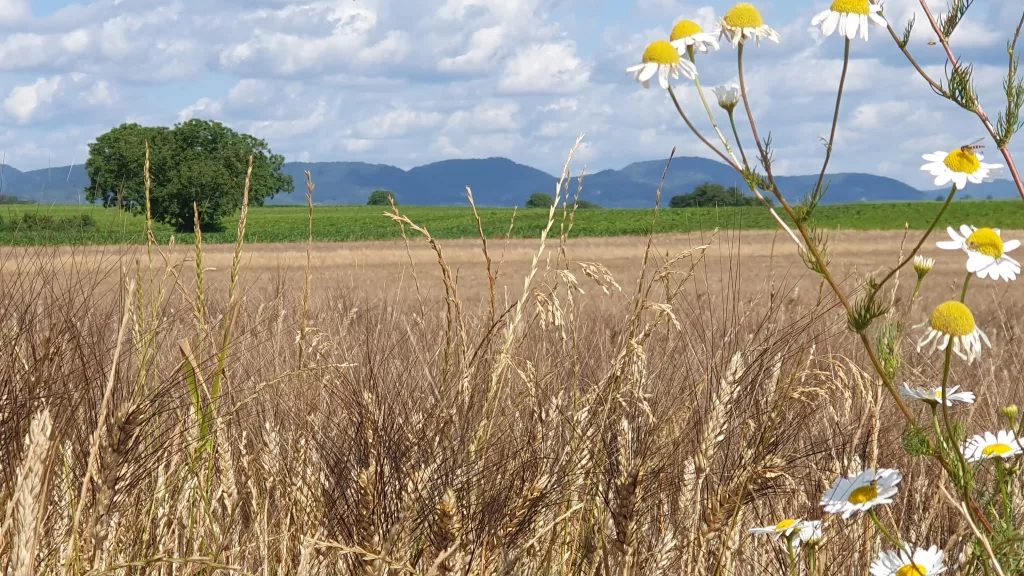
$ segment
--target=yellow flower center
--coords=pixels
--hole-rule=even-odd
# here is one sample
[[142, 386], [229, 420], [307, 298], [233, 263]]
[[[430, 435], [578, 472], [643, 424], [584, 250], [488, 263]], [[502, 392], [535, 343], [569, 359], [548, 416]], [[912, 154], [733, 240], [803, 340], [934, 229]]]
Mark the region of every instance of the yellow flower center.
[[982, 452], [983, 456], [989, 457], [990, 456], [1002, 456], [1012, 452], [1014, 448], [1004, 443], [995, 443], [985, 447]]
[[902, 566], [902, 567], [897, 570], [896, 576], [926, 576], [927, 572], [926, 568], [920, 565], [913, 563]]
[[878, 495], [878, 489], [873, 485], [866, 485], [868, 486], [863, 486], [856, 489], [850, 494], [848, 501], [853, 504], [863, 504], [875, 499]]
[[793, 519], [785, 519], [777, 524], [775, 527], [776, 532], [783, 532], [792, 527], [797, 521]]
[[954, 172], [972, 174], [976, 172], [980, 169], [981, 165], [980, 161], [974, 151], [970, 150], [957, 149], [948, 154], [944, 162], [947, 167]]
[[692, 36], [703, 32], [702, 28], [695, 22], [688, 20], [682, 20], [675, 25], [670, 36], [671, 40], [674, 41]]
[[936, 307], [931, 317], [930, 322], [931, 328], [944, 334], [955, 337], [962, 337], [972, 334], [976, 328], [975, 320], [969, 308], [959, 301], [948, 301]]
[[999, 234], [990, 228], [981, 228], [976, 231], [967, 238], [966, 243], [968, 249], [995, 258], [1001, 258], [1004, 254], [1004, 245]]
[[643, 56], [643, 62], [648, 63], [655, 63], [663, 65], [679, 64], [681, 60], [678, 51], [670, 42], [663, 40], [658, 40], [651, 43], [645, 50]]
[[736, 5], [725, 14], [724, 20], [727, 25], [733, 28], [759, 28], [763, 26], [764, 22], [762, 17], [758, 10], [750, 3], [741, 3]]
[[848, 13], [862, 15], [870, 15], [870, 5], [868, 0], [835, 0], [831, 6], [832, 12]]

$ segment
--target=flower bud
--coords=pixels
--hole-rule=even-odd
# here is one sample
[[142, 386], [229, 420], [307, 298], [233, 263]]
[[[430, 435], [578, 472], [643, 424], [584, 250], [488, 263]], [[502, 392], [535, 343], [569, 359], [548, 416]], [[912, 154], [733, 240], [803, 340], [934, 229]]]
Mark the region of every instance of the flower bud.
[[1015, 422], [1019, 412], [1018, 405], [1012, 404], [1003, 408], [1003, 414], [1009, 419], [1011, 423]]
[[913, 261], [913, 266], [919, 277], [922, 278], [933, 269], [935, 262], [934, 258], [928, 258], [921, 255], [916, 255]]
[[720, 86], [713, 89], [713, 93], [716, 95], [720, 107], [731, 113], [739, 103], [740, 97], [740, 89], [738, 85], [733, 84], [728, 86]]

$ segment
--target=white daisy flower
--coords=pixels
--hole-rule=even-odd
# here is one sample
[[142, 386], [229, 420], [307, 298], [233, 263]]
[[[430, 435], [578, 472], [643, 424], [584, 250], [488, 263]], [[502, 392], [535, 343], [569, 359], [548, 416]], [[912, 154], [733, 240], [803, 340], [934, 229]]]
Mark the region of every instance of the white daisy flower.
[[740, 99], [740, 87], [734, 83], [727, 86], [720, 86], [713, 88], [713, 92], [718, 100], [719, 106], [729, 112], [732, 112], [738, 104]]
[[740, 3], [731, 8], [723, 17], [719, 19], [720, 37], [727, 37], [735, 48], [748, 39], [754, 39], [759, 47], [761, 38], [766, 38], [776, 43], [780, 41], [779, 34], [774, 30], [765, 24], [759, 11], [751, 3]]
[[681, 55], [686, 54], [687, 48], [691, 46], [703, 53], [707, 53], [709, 47], [719, 51], [720, 46], [718, 41], [713, 34], [705, 33], [701, 27], [695, 22], [688, 20], [682, 20], [675, 25], [671, 33], [670, 38], [671, 43], [675, 46]]
[[947, 250], [964, 250], [968, 255], [967, 270], [983, 279], [989, 277], [994, 280], [1002, 279], [1006, 281], [1013, 281], [1021, 271], [1020, 262], [1005, 254], [1017, 249], [1021, 244], [1019, 240], [1002, 241], [1000, 229], [986, 228], [979, 229], [972, 226], [962, 225], [959, 234], [951, 227], [946, 228], [951, 240], [938, 242], [937, 247]]
[[1000, 431], [995, 435], [990, 432], [986, 432], [982, 435], [977, 435], [968, 440], [963, 447], [962, 452], [968, 462], [977, 462], [985, 459], [998, 458], [1005, 459], [1020, 455], [1024, 450], [1013, 431]]
[[834, 514], [841, 514], [845, 520], [857, 512], [867, 511], [877, 506], [890, 503], [899, 490], [895, 487], [902, 479], [900, 472], [894, 469], [880, 469], [876, 471], [869, 468], [858, 475], [838, 478], [823, 497], [820, 503], [826, 512]]
[[[900, 391], [901, 396], [910, 399], [922, 401], [929, 404], [936, 405], [941, 404], [943, 397], [941, 387], [933, 388], [927, 388], [911, 387], [904, 383]], [[971, 392], [959, 392], [959, 386], [955, 386], [951, 388], [947, 388], [945, 406], [952, 406], [958, 402], [972, 405], [975, 401], [975, 394]]]
[[926, 334], [919, 341], [916, 349], [920, 352], [928, 343], [932, 343], [932, 350], [940, 350], [945, 351], [952, 341], [953, 352], [969, 363], [973, 362], [982, 352], [982, 341], [991, 348], [991, 343], [986, 334], [977, 327], [973, 314], [967, 306], [958, 301], [948, 301], [937, 306], [928, 322], [916, 326], [916, 328], [927, 328]]
[[944, 563], [944, 552], [934, 545], [927, 550], [919, 548], [914, 551], [912, 555], [905, 551], [890, 551], [882, 553], [880, 557], [872, 563], [870, 570], [871, 576], [932, 576], [944, 573], [947, 569]]
[[811, 545], [818, 545], [823, 539], [823, 523], [819, 520], [814, 521], [804, 521], [800, 529], [799, 540]]
[[984, 156], [969, 147], [963, 147], [948, 153], [939, 150], [933, 154], [926, 154], [921, 157], [929, 163], [922, 166], [921, 170], [928, 171], [935, 177], [934, 184], [938, 186], [944, 186], [950, 182], [954, 182], [958, 190], [963, 190], [968, 182], [976, 184], [991, 180], [993, 171], [1002, 168], [1002, 164], [995, 164], [983, 163]]
[[644, 88], [649, 88], [651, 78], [658, 74], [659, 85], [664, 89], [669, 88], [669, 77], [676, 78], [682, 75], [692, 80], [697, 76], [696, 66], [691, 62], [681, 58], [678, 51], [670, 42], [663, 40], [653, 41], [645, 50], [642, 59], [642, 63], [627, 69], [627, 73], [634, 73], [637, 81], [643, 84]]
[[914, 258], [912, 264], [918, 276], [924, 276], [934, 268], [935, 260], [918, 254]]
[[873, 4], [867, 0], [835, 0], [832, 4], [830, 9], [820, 13], [812, 19], [811, 25], [816, 27], [820, 26], [823, 36], [830, 36], [838, 28], [840, 35], [852, 40], [856, 37], [859, 29], [861, 37], [864, 41], [868, 40], [869, 21], [883, 27], [887, 26], [885, 19], [880, 15], [881, 7]]
[[783, 537], [792, 542], [794, 549], [799, 547], [801, 536], [805, 523], [799, 519], [785, 519], [773, 526], [753, 528], [749, 530], [749, 534], [762, 535], [772, 535], [775, 541]]

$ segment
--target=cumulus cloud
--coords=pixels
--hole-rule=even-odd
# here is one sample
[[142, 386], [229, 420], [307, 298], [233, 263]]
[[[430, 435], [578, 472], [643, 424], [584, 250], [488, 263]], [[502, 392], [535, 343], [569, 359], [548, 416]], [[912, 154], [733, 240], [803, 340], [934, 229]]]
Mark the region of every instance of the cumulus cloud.
[[498, 86], [502, 92], [515, 94], [538, 93], [575, 93], [587, 86], [590, 74], [588, 67], [581, 58], [577, 56], [575, 43], [571, 41], [535, 44], [521, 49], [508, 62], [505, 67]]
[[15, 24], [27, 20], [31, 15], [31, 0], [0, 0], [0, 25], [6, 25]]
[[15, 86], [3, 101], [3, 112], [18, 124], [28, 124], [57, 115], [65, 115], [81, 109], [110, 107], [118, 97], [108, 81], [95, 79], [79, 73], [67, 75], [59, 75], [46, 78], [40, 78], [31, 84]]
[[438, 126], [443, 120], [443, 116], [439, 112], [422, 111], [406, 109], [398, 109], [370, 117], [359, 124], [358, 131], [364, 136], [376, 138], [392, 138]]

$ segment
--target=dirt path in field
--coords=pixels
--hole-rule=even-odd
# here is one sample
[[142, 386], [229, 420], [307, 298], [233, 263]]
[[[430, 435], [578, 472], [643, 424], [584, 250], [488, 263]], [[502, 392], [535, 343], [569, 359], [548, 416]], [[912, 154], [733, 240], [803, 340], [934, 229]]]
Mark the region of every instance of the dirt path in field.
[[[414, 265], [423, 298], [435, 300], [444, 294], [436, 254], [420, 238], [411, 238], [412, 266], [402, 240], [320, 244], [313, 244], [312, 265], [314, 299], [340, 299], [358, 294], [392, 298], [400, 293], [405, 300], [416, 301], [416, 292], [412, 271]], [[720, 232], [698, 273], [701, 284], [706, 281], [712, 290], [727, 280], [730, 269], [739, 272], [742, 293], [763, 290], [774, 270], [777, 283], [786, 279], [815, 294], [819, 282], [805, 270], [794, 245], [782, 234], [758, 231]], [[115, 286], [124, 266], [132, 268], [135, 257], [146, 263], [146, 249], [135, 247], [92, 247], [71, 249], [0, 248], [0, 273], [17, 275], [46, 266], [92, 274], [104, 285]], [[244, 284], [259, 293], [301, 294], [306, 262], [305, 244], [250, 244], [245, 247], [242, 259]], [[829, 237], [835, 272], [851, 283], [869, 273], [876, 273], [896, 263], [904, 236], [902, 232], [838, 232]], [[570, 260], [602, 263], [611, 271], [625, 292], [633, 289], [647, 240], [641, 237], [571, 239], [565, 248]], [[445, 259], [457, 277], [460, 297], [468, 302], [486, 300], [488, 292], [486, 265], [479, 240], [442, 240], [441, 245]], [[487, 244], [495, 269], [500, 264], [497, 292], [500, 303], [507, 288], [510, 299], [518, 295], [538, 247], [538, 240], [518, 239], [507, 243], [497, 239]], [[965, 256], [936, 249], [934, 241], [946, 238], [944, 231], [928, 241], [922, 253], [937, 259], [937, 266], [930, 278], [930, 300], [953, 294], [963, 277]], [[207, 270], [207, 287], [214, 292], [227, 283], [233, 256], [233, 245], [204, 246], [203, 263]], [[693, 234], [655, 236], [653, 248], [657, 261], [708, 241], [710, 237]], [[1024, 284], [987, 281], [979, 282], [985, 298], [1020, 300]], [[181, 277], [189, 287], [194, 283], [193, 247], [180, 245], [172, 250], [162, 249], [168, 261], [178, 264], [184, 261]], [[543, 271], [548, 257], [553, 267], [556, 260], [558, 241], [555, 237], [539, 265]], [[597, 288], [573, 266], [583, 288], [589, 292]], [[909, 266], [901, 281], [912, 287], [915, 277]], [[1024, 232], [1003, 231], [1004, 238], [1024, 238]], [[164, 257], [155, 252], [156, 268], [163, 270]], [[907, 251], [918, 240], [917, 232], [907, 238]]]

